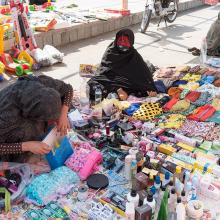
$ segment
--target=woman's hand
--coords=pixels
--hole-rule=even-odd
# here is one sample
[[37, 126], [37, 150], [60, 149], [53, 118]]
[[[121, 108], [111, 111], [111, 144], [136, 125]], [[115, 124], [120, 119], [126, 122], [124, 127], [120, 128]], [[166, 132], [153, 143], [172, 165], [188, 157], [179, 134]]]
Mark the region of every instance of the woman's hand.
[[33, 153], [34, 154], [38, 154], [43, 155], [49, 153], [52, 149], [53, 147], [50, 146], [42, 142], [38, 141], [29, 141], [27, 142], [23, 142], [22, 145], [22, 151], [28, 151]]
[[57, 127], [57, 131], [60, 132], [61, 137], [62, 136], [67, 134], [67, 132], [70, 128], [70, 126], [69, 121], [67, 116], [68, 110], [68, 106], [65, 106], [65, 104], [62, 108], [60, 116], [58, 122]]
[[157, 96], [157, 92], [153, 91], [147, 91], [148, 96], [152, 97], [156, 97]]
[[120, 100], [123, 101], [127, 100], [128, 98], [128, 94], [121, 88], [117, 90], [117, 94], [118, 94]]

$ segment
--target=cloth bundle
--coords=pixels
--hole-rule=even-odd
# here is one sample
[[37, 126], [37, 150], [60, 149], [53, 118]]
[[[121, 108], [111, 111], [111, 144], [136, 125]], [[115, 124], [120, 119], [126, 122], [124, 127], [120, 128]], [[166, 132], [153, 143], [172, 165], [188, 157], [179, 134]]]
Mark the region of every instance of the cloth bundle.
[[187, 108], [188, 110], [190, 106], [190, 102], [186, 100], [180, 100], [175, 104], [174, 104], [170, 110], [170, 111], [175, 112], [183, 112], [187, 110]]
[[217, 124], [220, 124], [220, 111], [216, 111], [213, 115], [206, 120], [206, 121], [211, 122], [213, 122]]
[[187, 119], [183, 124], [181, 128], [178, 130], [183, 134], [191, 137], [192, 136], [206, 138], [207, 134], [214, 128], [214, 124], [213, 122], [207, 123], [209, 122], [199, 122]]
[[212, 141], [216, 140], [220, 141], [220, 126], [218, 126], [220, 125], [216, 126], [208, 132], [206, 139], [207, 140]]
[[162, 109], [159, 104], [160, 103], [145, 103], [141, 105], [139, 110], [138, 110], [133, 114], [133, 118], [140, 120], [146, 121], [149, 120], [153, 119], [154, 117], [162, 113]]
[[216, 112], [215, 108], [208, 104], [197, 108], [193, 113], [194, 114], [189, 115], [188, 118], [189, 119], [197, 121], [205, 121], [214, 114], [215, 110]]
[[163, 122], [159, 123], [159, 126], [165, 128], [172, 128], [177, 129], [181, 127], [186, 118], [186, 117], [180, 114], [172, 114], [170, 115], [169, 115], [167, 119], [166, 118], [165, 122]]
[[195, 82], [200, 81], [201, 77], [201, 75], [197, 74], [199, 75], [189, 73], [187, 74], [182, 78], [181, 79], [181, 80], [185, 80], [189, 82]]
[[52, 201], [56, 201], [59, 196], [59, 195], [63, 195], [68, 193], [71, 189], [73, 185], [79, 182], [79, 178], [77, 174], [67, 167], [63, 166], [62, 166], [48, 173], [37, 176], [27, 188], [26, 193], [26, 194], [27, 201], [30, 201], [40, 206], [45, 205]]
[[176, 98], [180, 98], [179, 97], [183, 90], [178, 87], [171, 87], [168, 91], [168, 95]]
[[197, 106], [202, 106], [208, 103], [210, 96], [208, 92], [205, 92], [201, 93], [201, 94], [197, 100], [191, 103]]

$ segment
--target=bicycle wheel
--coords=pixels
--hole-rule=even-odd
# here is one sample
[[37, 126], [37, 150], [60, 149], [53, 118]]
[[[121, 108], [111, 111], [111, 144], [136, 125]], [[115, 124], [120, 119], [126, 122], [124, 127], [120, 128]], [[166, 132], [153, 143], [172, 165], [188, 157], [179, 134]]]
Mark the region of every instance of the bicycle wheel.
[[178, 0], [170, 0], [168, 4], [167, 16], [166, 14], [165, 18], [168, 23], [170, 23], [174, 22], [177, 16], [178, 12]]
[[141, 25], [141, 33], [145, 33], [147, 29], [147, 28], [149, 25], [152, 13], [152, 10], [148, 8], [150, 7], [148, 6], [146, 6], [145, 9], [145, 11], [144, 11], [142, 20]]

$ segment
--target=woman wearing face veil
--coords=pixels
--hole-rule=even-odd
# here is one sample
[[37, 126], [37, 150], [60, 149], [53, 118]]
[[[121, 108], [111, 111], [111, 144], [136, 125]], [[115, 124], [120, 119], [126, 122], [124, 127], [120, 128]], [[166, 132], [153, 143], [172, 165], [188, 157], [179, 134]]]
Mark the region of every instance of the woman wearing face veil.
[[34, 76], [26, 76], [28, 77], [19, 78], [16, 83], [13, 84], [0, 91], [0, 160], [21, 162], [19, 161], [24, 156], [26, 152], [31, 152], [35, 154], [47, 154], [51, 149], [51, 147], [41, 142], [42, 138], [49, 128], [49, 123], [55, 123], [59, 132], [63, 135], [66, 134], [69, 125], [67, 115], [73, 92], [72, 86], [46, 76], [32, 77]]
[[153, 80], [152, 75], [147, 65], [141, 56], [133, 46], [134, 42], [134, 34], [132, 30], [128, 29], [123, 29], [118, 32], [114, 41], [110, 44], [105, 52], [103, 57], [101, 63], [97, 76], [93, 77], [88, 83], [90, 87], [90, 93], [91, 99], [94, 99], [94, 87], [101, 85], [102, 89], [105, 95], [112, 92], [117, 92], [121, 100], [127, 100], [128, 95], [132, 94], [139, 97], [148, 95], [155, 96], [157, 91]]

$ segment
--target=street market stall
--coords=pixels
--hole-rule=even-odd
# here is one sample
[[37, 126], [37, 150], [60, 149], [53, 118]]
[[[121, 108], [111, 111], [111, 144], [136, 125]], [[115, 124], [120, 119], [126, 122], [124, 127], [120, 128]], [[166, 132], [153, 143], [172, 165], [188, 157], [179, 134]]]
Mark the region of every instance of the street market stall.
[[[72, 129], [65, 138], [57, 136], [54, 128], [43, 141], [48, 144], [53, 145], [55, 149], [43, 158], [31, 157], [27, 164], [21, 164], [1, 163], [1, 183], [3, 187], [1, 193], [2, 219], [11, 216], [18, 219], [130, 219], [218, 219], [220, 211], [219, 205], [220, 193], [220, 168], [219, 164], [220, 144], [219, 128], [220, 94], [219, 74], [218, 69], [200, 66], [184, 66], [172, 68], [162, 68], [157, 70], [154, 75], [154, 80], [160, 83], [158, 89], [161, 93], [156, 97], [148, 97], [138, 98], [130, 96], [127, 101], [119, 101], [114, 94], [110, 94], [107, 99], [102, 100], [97, 87], [95, 102], [90, 106], [81, 96], [76, 93], [72, 104], [72, 109], [69, 114]], [[93, 73], [84, 67], [88, 75]]]

